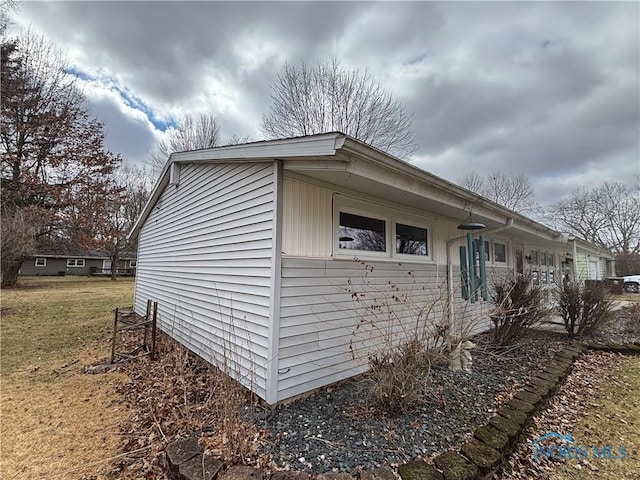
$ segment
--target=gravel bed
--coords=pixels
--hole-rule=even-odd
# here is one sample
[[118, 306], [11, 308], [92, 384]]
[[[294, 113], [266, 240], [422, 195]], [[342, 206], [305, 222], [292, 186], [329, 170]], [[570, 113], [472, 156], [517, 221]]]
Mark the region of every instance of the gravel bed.
[[434, 394], [408, 414], [392, 417], [376, 411], [369, 398], [370, 381], [365, 375], [335, 386], [322, 389], [303, 400], [271, 410], [257, 411], [255, 420], [258, 427], [269, 432], [269, 436], [262, 448], [262, 453], [269, 454], [279, 467], [318, 473], [337, 471], [354, 474], [358, 469], [369, 469], [384, 465], [394, 466], [417, 458], [424, 458], [441, 450], [461, 444], [467, 435], [491, 417], [498, 403], [507, 399], [509, 392], [525, 383], [533, 367], [546, 361], [562, 344], [561, 336], [547, 332], [537, 332], [530, 337], [507, 349], [491, 349], [486, 335], [474, 339], [479, 346], [473, 353], [473, 371], [469, 373], [449, 371], [446, 365], [434, 366], [431, 370]]
[[631, 343], [640, 344], [640, 302], [635, 306], [625, 306], [615, 311], [613, 315], [601, 326], [598, 332], [592, 335], [591, 339], [596, 342], [601, 343]]

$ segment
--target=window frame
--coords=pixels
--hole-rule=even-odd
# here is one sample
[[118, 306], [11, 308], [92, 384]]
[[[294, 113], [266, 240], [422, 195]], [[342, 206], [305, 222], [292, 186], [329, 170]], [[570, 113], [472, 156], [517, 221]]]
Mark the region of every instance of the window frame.
[[[66, 264], [67, 268], [81, 268], [85, 267], [86, 263], [85, 259], [79, 258], [68, 258]], [[81, 264], [78, 263], [81, 262]]]
[[[492, 251], [493, 255], [492, 259], [494, 265], [498, 265], [503, 266], [509, 265], [510, 256], [509, 255], [509, 245], [507, 241], [497, 240], [492, 240]], [[505, 260], [501, 261], [497, 260], [495, 248], [496, 248], [496, 244], [503, 245], [504, 247], [504, 254]]]
[[[388, 216], [375, 213], [369, 210], [364, 209], [347, 205], [337, 205], [341, 202], [336, 202], [334, 209], [334, 226], [333, 230], [334, 242], [334, 256], [337, 258], [350, 258], [354, 256], [369, 256], [379, 258], [390, 258], [391, 256], [389, 237], [389, 233], [391, 220]], [[354, 249], [346, 249], [340, 248], [339, 234], [340, 226], [340, 213], [345, 213], [385, 221], [385, 251], [378, 251]]]
[[[387, 207], [378, 204], [374, 204], [353, 198], [339, 195], [335, 195], [333, 205], [333, 259], [351, 259], [355, 256], [362, 258], [368, 258], [376, 260], [396, 261], [400, 260], [421, 263], [434, 263], [433, 227], [431, 222], [426, 218], [412, 213], [403, 212], [391, 206]], [[345, 213], [362, 216], [385, 221], [385, 251], [376, 251], [349, 249], [341, 249], [339, 243], [340, 213]], [[396, 253], [396, 240], [397, 224], [418, 228], [426, 230], [427, 238], [427, 255]]]
[[[432, 260], [432, 251], [433, 247], [431, 235], [431, 225], [416, 218], [412, 219], [407, 217], [405, 214], [401, 216], [392, 216], [392, 232], [391, 236], [393, 243], [392, 257], [406, 259]], [[421, 255], [401, 253], [397, 253], [396, 249], [397, 223], [411, 227], [422, 229], [426, 230], [426, 239], [427, 255]]]
[[[47, 265], [47, 259], [44, 257], [36, 257], [35, 260], [35, 264], [34, 262], [35, 267], [46, 267]], [[40, 262], [41, 260], [45, 262], [43, 264], [39, 264], [39, 260]]]

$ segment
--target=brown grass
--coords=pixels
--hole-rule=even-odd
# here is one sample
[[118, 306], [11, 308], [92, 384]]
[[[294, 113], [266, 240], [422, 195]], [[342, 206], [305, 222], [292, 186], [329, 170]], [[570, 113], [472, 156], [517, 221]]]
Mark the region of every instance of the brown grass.
[[615, 451], [620, 445], [625, 448], [627, 455], [626, 459], [589, 459], [589, 465], [581, 465], [575, 461], [566, 463], [551, 476], [551, 480], [563, 480], [588, 478], [599, 479], [636, 480], [640, 471], [640, 402], [640, 357], [625, 358], [621, 365], [609, 374], [609, 378], [602, 383], [597, 398], [581, 416], [572, 433], [581, 445], [596, 446], [611, 445]]
[[121, 396], [115, 392], [115, 386], [127, 379], [123, 374], [87, 375], [82, 372], [84, 366], [96, 363], [108, 356], [108, 337], [111, 327], [113, 307], [132, 304], [132, 280], [111, 281], [82, 277], [65, 278], [38, 278], [24, 279], [20, 288], [2, 291], [1, 423], [0, 428], [2, 440], [1, 448], [0, 475], [3, 479], [24, 478], [41, 478], [54, 479], [105, 478], [111, 468], [111, 458], [121, 454], [121, 447], [124, 442], [118, 426], [129, 414]]

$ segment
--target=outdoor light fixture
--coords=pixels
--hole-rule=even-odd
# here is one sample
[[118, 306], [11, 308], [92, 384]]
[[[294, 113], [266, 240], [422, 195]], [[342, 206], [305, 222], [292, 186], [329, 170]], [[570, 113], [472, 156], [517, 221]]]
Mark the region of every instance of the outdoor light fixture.
[[459, 225], [458, 224], [457, 229], [462, 230], [468, 231], [481, 230], [487, 227], [482, 223], [474, 221], [471, 211], [468, 218]]

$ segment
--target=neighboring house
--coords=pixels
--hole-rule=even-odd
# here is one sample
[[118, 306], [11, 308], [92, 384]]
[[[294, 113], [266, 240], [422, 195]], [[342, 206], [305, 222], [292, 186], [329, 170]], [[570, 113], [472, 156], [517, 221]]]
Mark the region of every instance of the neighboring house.
[[[20, 271], [20, 275], [25, 276], [102, 275], [111, 275], [112, 262], [108, 255], [101, 253], [88, 253], [84, 252], [75, 254], [58, 254], [44, 253], [29, 257], [23, 261]], [[117, 275], [128, 276], [135, 275], [136, 265], [136, 253], [127, 252], [122, 255], [117, 270]]]
[[[366, 355], [351, 355], [354, 344], [362, 352], [379, 341], [369, 329], [369, 337], [353, 337], [357, 327], [366, 332], [362, 317], [371, 314], [372, 296], [385, 297], [397, 318], [411, 322], [413, 306], [441, 299], [445, 301], [431, 312], [434, 322], [447, 321], [453, 332], [462, 332], [464, 325], [486, 328], [487, 314], [494, 306], [480, 297], [474, 302], [463, 300], [459, 249], [473, 243], [484, 248], [486, 276], [490, 280], [509, 273], [535, 271], [538, 281], [552, 288], [559, 282], [570, 249], [567, 236], [438, 177], [343, 134], [333, 133], [172, 154], [149, 200], [129, 238], [138, 240], [138, 265], [135, 288], [135, 311], [144, 315], [147, 300], [157, 301], [159, 328], [208, 361], [228, 369], [233, 376], [272, 404], [366, 371]], [[474, 221], [486, 225], [470, 243], [458, 227], [472, 212]]]

